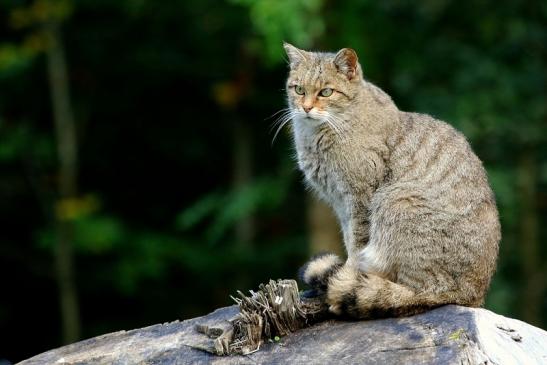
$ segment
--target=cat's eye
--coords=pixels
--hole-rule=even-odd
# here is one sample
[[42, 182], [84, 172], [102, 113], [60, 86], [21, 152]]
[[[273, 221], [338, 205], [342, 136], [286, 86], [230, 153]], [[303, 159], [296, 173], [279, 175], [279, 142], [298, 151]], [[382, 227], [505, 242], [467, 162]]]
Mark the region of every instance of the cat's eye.
[[303, 95], [305, 92], [304, 88], [302, 86], [296, 85], [295, 88], [295, 92], [299, 95]]
[[331, 96], [333, 93], [333, 89], [329, 88], [325, 88], [321, 90], [319, 94], [321, 95], [319, 96], [327, 97]]

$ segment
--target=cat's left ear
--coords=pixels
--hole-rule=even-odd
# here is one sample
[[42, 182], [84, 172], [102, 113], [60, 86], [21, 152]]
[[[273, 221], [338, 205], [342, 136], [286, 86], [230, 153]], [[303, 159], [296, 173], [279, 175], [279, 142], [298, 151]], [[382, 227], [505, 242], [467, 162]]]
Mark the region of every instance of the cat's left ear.
[[333, 62], [339, 72], [343, 73], [351, 81], [357, 74], [357, 66], [358, 58], [356, 53], [353, 49], [349, 48], [343, 48], [336, 54]]
[[284, 41], [283, 46], [289, 59], [289, 64], [291, 68], [292, 69], [293, 69], [300, 63], [306, 61], [308, 52], [302, 50]]

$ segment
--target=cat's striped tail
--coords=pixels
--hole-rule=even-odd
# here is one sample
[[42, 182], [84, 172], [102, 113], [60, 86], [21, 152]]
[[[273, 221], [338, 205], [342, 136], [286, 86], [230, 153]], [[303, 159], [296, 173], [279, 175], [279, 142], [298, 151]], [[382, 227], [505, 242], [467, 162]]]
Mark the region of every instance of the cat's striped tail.
[[458, 293], [448, 291], [436, 293], [431, 291], [417, 292], [410, 288], [386, 279], [374, 274], [363, 272], [349, 265], [344, 265], [340, 259], [334, 254], [323, 254], [313, 258], [299, 270], [299, 275], [301, 280], [311, 286], [318, 294], [323, 296], [329, 305], [329, 309], [332, 313], [361, 319], [372, 318], [407, 316], [423, 312], [431, 308], [450, 303], [472, 305], [472, 303], [458, 303]]

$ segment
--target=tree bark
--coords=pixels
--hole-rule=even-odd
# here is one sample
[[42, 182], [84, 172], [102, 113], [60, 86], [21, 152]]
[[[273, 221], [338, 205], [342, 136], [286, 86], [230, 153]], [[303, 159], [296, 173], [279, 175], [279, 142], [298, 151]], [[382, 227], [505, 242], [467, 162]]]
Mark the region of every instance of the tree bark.
[[[249, 184], [252, 178], [252, 140], [250, 128], [241, 120], [236, 118], [234, 123], [233, 138], [233, 186], [236, 191], [244, 187]], [[243, 217], [236, 223], [235, 230], [236, 239], [239, 245], [245, 248], [249, 248], [252, 244], [255, 234], [255, 225], [252, 215], [248, 215]]]
[[[54, 123], [59, 167], [58, 174], [58, 194], [59, 198], [58, 205], [76, 198], [77, 194], [77, 175], [78, 171], [77, 146], [77, 135], [71, 106], [66, 61], [58, 22], [52, 21], [44, 25], [49, 45], [46, 53]], [[55, 252], [55, 260], [56, 274], [59, 290], [59, 295], [62, 323], [62, 335], [64, 344], [74, 342], [80, 338], [80, 326], [79, 309], [75, 279], [74, 259], [72, 248], [73, 234], [71, 221], [57, 212], [56, 217], [57, 244]]]

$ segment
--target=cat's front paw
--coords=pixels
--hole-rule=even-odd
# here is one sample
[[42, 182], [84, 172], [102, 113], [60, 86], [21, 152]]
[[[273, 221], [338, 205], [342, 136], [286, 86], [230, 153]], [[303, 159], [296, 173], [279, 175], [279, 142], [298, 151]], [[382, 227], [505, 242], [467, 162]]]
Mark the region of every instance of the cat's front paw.
[[337, 255], [330, 253], [325, 253], [314, 256], [310, 259], [311, 260], [299, 269], [299, 277], [301, 281], [309, 285], [313, 288], [323, 291], [327, 289], [329, 278], [342, 267], [342, 261]]

